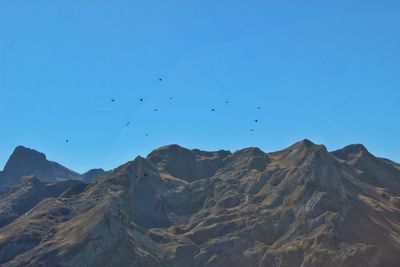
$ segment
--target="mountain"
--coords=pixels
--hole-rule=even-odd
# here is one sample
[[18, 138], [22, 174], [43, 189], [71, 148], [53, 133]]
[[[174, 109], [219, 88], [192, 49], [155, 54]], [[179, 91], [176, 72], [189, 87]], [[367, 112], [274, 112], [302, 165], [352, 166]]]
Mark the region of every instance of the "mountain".
[[17, 146], [8, 160], [4, 168], [0, 182], [0, 189], [11, 185], [23, 176], [32, 175], [36, 176], [45, 181], [59, 179], [79, 179], [81, 175], [55, 162], [48, 161], [45, 154], [32, 149], [27, 148], [23, 146]]
[[372, 155], [362, 146], [349, 146], [331, 153], [322, 145], [317, 145], [308, 140], [303, 140], [281, 151], [266, 153], [257, 148], [246, 148], [234, 152], [224, 151], [209, 152], [172, 145], [156, 149], [145, 158], [139, 156], [98, 178], [75, 194], [62, 194], [57, 197], [45, 198], [26, 212], [4, 225], [0, 230], [0, 265], [5, 266], [258, 266], [280, 267], [285, 266], [347, 266], [394, 267], [400, 265], [400, 177], [398, 164]]
[[6, 164], [3, 171], [0, 174], [0, 190], [4, 189], [11, 185], [12, 185], [22, 177], [32, 175], [43, 181], [56, 180], [66, 180], [70, 179], [81, 180], [85, 182], [89, 182], [96, 178], [105, 174], [105, 171], [101, 169], [93, 169], [81, 175], [78, 173], [67, 168], [56, 162], [47, 160], [46, 155], [45, 154], [23, 146], [17, 146], [11, 155]]
[[358, 144], [359, 145], [351, 145], [339, 150], [332, 152], [334, 156], [344, 161], [361, 172], [361, 176], [364, 182], [368, 183], [374, 186], [384, 187], [389, 189], [389, 190], [398, 188], [400, 184], [400, 180], [398, 178], [400, 175], [400, 170], [399, 165], [386, 159], [378, 158], [373, 155], [362, 145]]
[[92, 169], [86, 172], [81, 175], [81, 181], [86, 182], [90, 182], [99, 177], [106, 175], [107, 173], [104, 169], [98, 168], [94, 169]]

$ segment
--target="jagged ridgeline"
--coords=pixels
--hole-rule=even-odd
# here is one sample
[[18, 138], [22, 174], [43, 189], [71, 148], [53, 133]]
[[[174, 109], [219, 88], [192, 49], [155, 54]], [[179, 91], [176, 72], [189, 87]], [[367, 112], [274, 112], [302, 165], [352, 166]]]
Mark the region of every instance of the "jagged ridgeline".
[[[257, 148], [246, 148], [235, 152], [223, 151], [207, 152], [195, 149], [191, 150], [175, 145], [165, 146], [153, 151], [145, 158], [139, 157], [109, 172], [91, 171], [85, 184], [83, 176], [48, 163], [45, 157], [33, 162], [26, 157], [21, 161], [10, 158], [2, 174], [3, 191], [0, 195], [0, 266], [236, 266], [300, 267], [343, 266], [400, 266], [400, 165], [389, 160], [375, 157], [363, 145], [352, 145], [330, 153], [323, 146], [304, 140], [278, 152], [266, 153]], [[34, 174], [37, 178], [19, 176]]]

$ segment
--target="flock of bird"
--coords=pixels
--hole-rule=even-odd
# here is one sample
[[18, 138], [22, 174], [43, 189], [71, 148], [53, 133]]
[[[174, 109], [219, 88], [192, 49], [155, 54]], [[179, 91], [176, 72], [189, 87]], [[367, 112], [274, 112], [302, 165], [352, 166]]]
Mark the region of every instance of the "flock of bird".
[[[128, 120], [125, 124], [126, 128], [127, 127], [131, 126], [131, 122], [129, 121]], [[111, 102], [115, 102], [118, 100], [115, 98], [111, 98], [110, 100]], [[214, 108], [210, 108], [211, 112], [215, 112], [217, 110]], [[144, 102], [144, 99], [142, 98], [137, 99], [141, 102]], [[161, 82], [164, 80], [162, 78], [158, 78], [158, 81]], [[225, 104], [229, 104], [230, 102], [227, 100], [226, 99]], [[156, 108], [154, 108], [153, 111], [156, 112], [159, 110]], [[257, 123], [260, 121], [257, 119], [255, 119], [254, 122]], [[253, 132], [256, 130], [253, 128], [251, 128], [250, 131]], [[71, 140], [67, 139], [64, 141], [68, 143]], [[259, 106], [257, 106], [257, 109], [259, 110], [262, 108]], [[144, 134], [146, 137], [150, 135], [147, 133]], [[173, 97], [169, 97], [169, 100], [173, 100]]]

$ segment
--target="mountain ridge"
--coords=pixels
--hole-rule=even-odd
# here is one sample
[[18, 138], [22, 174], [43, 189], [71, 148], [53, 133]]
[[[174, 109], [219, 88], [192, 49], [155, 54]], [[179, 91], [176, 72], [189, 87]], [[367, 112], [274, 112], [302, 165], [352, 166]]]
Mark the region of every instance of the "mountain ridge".
[[246, 148], [234, 152], [224, 151], [207, 152], [196, 149], [190, 150], [175, 145], [162, 147], [153, 151], [146, 157], [139, 156], [96, 179], [83, 188], [70, 194], [62, 194], [58, 197], [45, 198], [28, 211], [0, 229], [0, 264], [7, 266], [51, 265], [56, 266], [281, 266], [369, 266], [399, 266], [400, 237], [400, 176], [391, 162], [374, 156], [361, 147], [352, 147], [339, 151], [328, 152], [325, 146], [315, 144], [306, 139], [279, 151], [267, 153], [257, 148]]

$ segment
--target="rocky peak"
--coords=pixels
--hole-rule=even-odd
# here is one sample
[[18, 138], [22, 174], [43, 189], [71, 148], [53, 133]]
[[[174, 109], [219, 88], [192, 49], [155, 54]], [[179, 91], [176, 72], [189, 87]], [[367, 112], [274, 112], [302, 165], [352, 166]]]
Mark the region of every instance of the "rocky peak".
[[370, 155], [369, 151], [367, 149], [364, 145], [360, 144], [351, 144], [341, 149], [331, 152], [331, 154], [340, 159], [344, 160], [348, 160], [352, 158], [358, 157], [364, 155]]
[[34, 175], [41, 180], [70, 179], [80, 179], [80, 175], [57, 163], [47, 160], [46, 155], [33, 149], [22, 146], [17, 146], [14, 150], [7, 162], [0, 178], [0, 189], [5, 188], [15, 183], [20, 178], [24, 176]]
[[92, 169], [82, 174], [82, 178], [81, 180], [85, 182], [90, 182], [97, 178], [102, 176], [106, 174], [107, 173], [104, 169], [100, 168], [95, 168], [97, 169]]
[[38, 151], [21, 146], [17, 146], [7, 162], [4, 168], [2, 178], [0, 183], [0, 187], [5, 187], [12, 184], [22, 176], [31, 175], [36, 175], [42, 179], [46, 180], [50, 179], [54, 177], [54, 172], [49, 161], [47, 161], [45, 154], [38, 152]]
[[283, 167], [289, 167], [287, 166], [293, 167], [300, 166], [308, 156], [321, 148], [326, 151], [326, 148], [323, 146], [314, 144], [314, 143], [307, 139], [303, 139], [305, 140], [300, 141], [280, 151], [274, 152], [268, 154], [273, 160], [275, 165]]
[[238, 157], [247, 157], [260, 156], [264, 156], [267, 154], [260, 149], [256, 147], [249, 147], [247, 148], [246, 148], [235, 151], [234, 155]]
[[250, 148], [245, 148], [234, 152], [233, 154], [226, 158], [225, 162], [228, 167], [231, 167], [245, 171], [247, 170], [250, 171], [250, 170], [265, 171], [266, 167], [271, 161], [268, 155], [264, 152], [258, 148], [254, 147], [248, 147]]
[[396, 168], [394, 164], [382, 158], [376, 157], [367, 150], [364, 146], [360, 144], [350, 145], [338, 150], [331, 152], [333, 156], [343, 161], [362, 172], [361, 179], [362, 177], [363, 181], [375, 186], [379, 186], [386, 187], [397, 190], [400, 186], [400, 181], [398, 177], [400, 176], [400, 170]]

